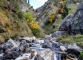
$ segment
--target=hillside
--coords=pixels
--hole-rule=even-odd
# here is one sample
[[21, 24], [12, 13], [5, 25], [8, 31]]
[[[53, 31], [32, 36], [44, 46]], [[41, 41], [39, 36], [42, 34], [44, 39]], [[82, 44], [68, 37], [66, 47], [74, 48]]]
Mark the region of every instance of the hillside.
[[[33, 19], [34, 9], [30, 6], [31, 5], [27, 3], [27, 0], [0, 0], [0, 30], [1, 28], [0, 35], [0, 42], [4, 42], [6, 40], [11, 37], [12, 38], [18, 36], [31, 36], [29, 37], [34, 36], [35, 33], [33, 34], [31, 27], [30, 27], [27, 19]], [[42, 28], [41, 31], [42, 33]], [[25, 14], [26, 13], [28, 14]], [[25, 16], [26, 15], [28, 16]], [[28, 17], [29, 16], [31, 17]]]

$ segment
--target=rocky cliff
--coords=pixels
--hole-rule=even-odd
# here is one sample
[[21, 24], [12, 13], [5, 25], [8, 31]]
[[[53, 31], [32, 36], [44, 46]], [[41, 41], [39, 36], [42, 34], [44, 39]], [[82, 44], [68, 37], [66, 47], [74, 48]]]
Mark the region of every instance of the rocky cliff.
[[57, 9], [54, 5], [54, 1], [53, 3], [52, 0], [47, 0], [49, 1], [45, 2], [46, 3], [35, 11], [37, 11], [37, 15], [36, 20], [39, 21], [40, 21], [40, 26], [45, 26], [45, 24], [48, 19], [53, 12], [55, 12], [56, 8]]
[[59, 26], [59, 31], [65, 31], [70, 34], [83, 34], [83, 12], [82, 14], [83, 10], [83, 3], [81, 4], [80, 4], [75, 13], [66, 17], [63, 21], [60, 27]]

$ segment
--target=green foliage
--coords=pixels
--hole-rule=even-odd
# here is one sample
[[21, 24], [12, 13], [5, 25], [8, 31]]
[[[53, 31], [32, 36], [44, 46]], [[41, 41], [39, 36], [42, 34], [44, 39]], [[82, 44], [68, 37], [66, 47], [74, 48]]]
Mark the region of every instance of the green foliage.
[[24, 13], [21, 11], [20, 10], [17, 14], [20, 19], [23, 19], [24, 17]]
[[81, 51], [79, 57], [82, 58], [83, 58], [83, 51]]
[[36, 37], [40, 37], [40, 30], [35, 28], [33, 30], [32, 28], [32, 32]]
[[43, 35], [41, 34], [44, 34], [39, 32], [42, 32], [38, 24], [38, 22], [35, 22], [32, 16], [27, 12], [24, 14], [26, 19], [28, 23], [30, 28], [31, 28], [32, 32], [34, 35], [34, 36], [38, 37], [42, 37]]
[[68, 36], [62, 37], [64, 36], [57, 37], [57, 39], [59, 42], [66, 43], [75, 43], [80, 46], [83, 47], [83, 35], [77, 34], [79, 35], [73, 36]]
[[24, 14], [27, 21], [30, 22], [34, 20], [32, 16], [27, 12]]
[[62, 18], [63, 19], [67, 16], [69, 11], [68, 10], [67, 6], [65, 5], [63, 9]]

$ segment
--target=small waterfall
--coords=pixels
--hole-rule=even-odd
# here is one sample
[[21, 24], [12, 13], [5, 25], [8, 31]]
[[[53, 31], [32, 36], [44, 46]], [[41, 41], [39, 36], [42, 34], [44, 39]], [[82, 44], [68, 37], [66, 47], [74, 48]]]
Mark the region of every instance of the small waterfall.
[[57, 60], [57, 57], [55, 52], [54, 56], [54, 60]]

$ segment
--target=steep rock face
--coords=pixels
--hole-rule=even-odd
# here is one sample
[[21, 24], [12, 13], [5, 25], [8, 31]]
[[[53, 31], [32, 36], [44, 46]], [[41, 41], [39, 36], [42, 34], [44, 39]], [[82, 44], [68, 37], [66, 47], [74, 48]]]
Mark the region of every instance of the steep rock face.
[[59, 26], [59, 31], [65, 31], [69, 34], [80, 34], [78, 33], [83, 34], [83, 3], [81, 4], [80, 5], [77, 9], [75, 13], [75, 14], [67, 16], [63, 21], [60, 27]]
[[39, 25], [41, 26], [45, 26], [46, 19], [47, 21], [53, 11], [54, 13], [56, 9], [54, 6], [54, 2], [53, 4], [52, 0], [47, 0], [49, 1], [45, 2], [45, 4], [39, 8], [37, 10], [36, 8], [37, 14], [36, 20], [41, 22], [40, 23]]

